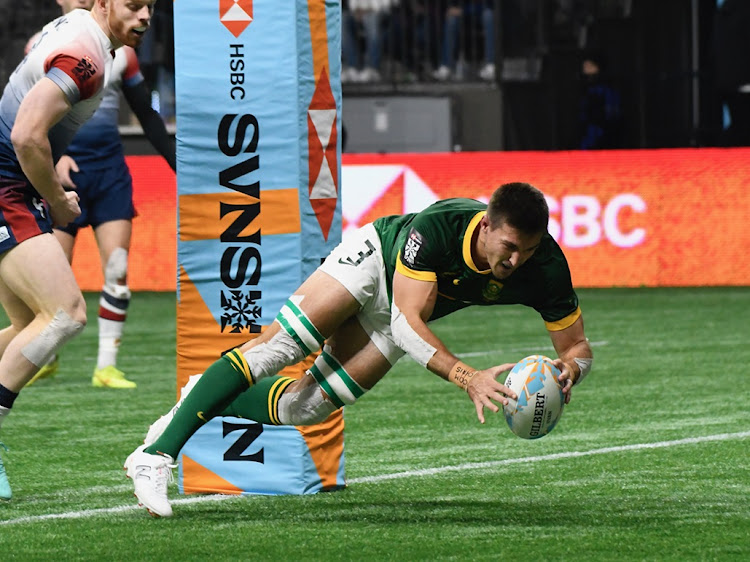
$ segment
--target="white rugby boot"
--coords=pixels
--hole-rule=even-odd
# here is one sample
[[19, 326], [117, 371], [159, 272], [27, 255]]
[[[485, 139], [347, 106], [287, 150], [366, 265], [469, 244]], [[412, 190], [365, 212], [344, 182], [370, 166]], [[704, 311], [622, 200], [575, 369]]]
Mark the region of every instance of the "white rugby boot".
[[139, 502], [139, 506], [144, 506], [153, 517], [171, 517], [173, 512], [167, 496], [168, 486], [173, 480], [172, 469], [177, 466], [170, 455], [149, 454], [144, 451], [147, 445], [141, 445], [132, 453], [127, 458], [124, 465], [127, 477], [132, 479], [134, 486], [134, 493]]

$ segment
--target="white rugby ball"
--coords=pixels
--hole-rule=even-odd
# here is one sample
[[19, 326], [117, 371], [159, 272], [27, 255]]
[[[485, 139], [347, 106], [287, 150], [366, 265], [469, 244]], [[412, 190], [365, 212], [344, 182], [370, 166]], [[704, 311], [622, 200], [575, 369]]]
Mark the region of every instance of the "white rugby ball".
[[558, 378], [561, 373], [548, 357], [540, 355], [533, 355], [523, 359], [516, 364], [507, 376], [504, 384], [518, 395], [517, 400], [509, 399], [508, 405], [504, 407], [505, 418], [512, 432], [523, 439], [536, 439], [542, 437], [552, 431], [563, 413], [564, 397]]

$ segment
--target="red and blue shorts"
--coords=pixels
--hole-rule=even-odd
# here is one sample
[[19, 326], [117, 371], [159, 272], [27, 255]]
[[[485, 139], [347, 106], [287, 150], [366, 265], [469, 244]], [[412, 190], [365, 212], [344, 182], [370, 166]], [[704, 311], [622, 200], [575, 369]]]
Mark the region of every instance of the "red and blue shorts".
[[52, 224], [47, 205], [27, 179], [0, 177], [0, 256], [25, 240], [43, 233], [48, 233], [52, 231]]

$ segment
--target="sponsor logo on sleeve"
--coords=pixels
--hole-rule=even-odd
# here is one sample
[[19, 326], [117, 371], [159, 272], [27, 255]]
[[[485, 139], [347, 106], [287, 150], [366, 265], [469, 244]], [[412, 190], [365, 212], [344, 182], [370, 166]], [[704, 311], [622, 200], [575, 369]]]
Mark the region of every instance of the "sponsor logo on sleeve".
[[412, 267], [415, 265], [418, 254], [424, 243], [424, 239], [422, 235], [413, 228], [412, 228], [409, 233], [404, 249], [403, 256], [404, 262], [408, 265]]
[[76, 76], [82, 83], [86, 81], [92, 77], [96, 72], [96, 67], [94, 64], [92, 59], [87, 55], [81, 58], [81, 59], [73, 70]]

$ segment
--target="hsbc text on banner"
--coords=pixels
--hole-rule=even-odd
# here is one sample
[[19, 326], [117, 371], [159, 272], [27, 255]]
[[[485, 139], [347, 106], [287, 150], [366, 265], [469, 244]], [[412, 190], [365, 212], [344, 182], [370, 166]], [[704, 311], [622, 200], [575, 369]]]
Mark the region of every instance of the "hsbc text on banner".
[[575, 287], [706, 286], [750, 286], [750, 263], [745, 256], [750, 245], [750, 230], [747, 225], [750, 206], [750, 148], [693, 148], [687, 149], [537, 152], [483, 152], [440, 154], [348, 154], [344, 160], [343, 185], [344, 234], [383, 215], [416, 212], [441, 198], [468, 197], [486, 201], [500, 184], [515, 181], [531, 182], [544, 192], [550, 208], [549, 231], [560, 244], [569, 263]]
[[[486, 199], [501, 182], [523, 180], [530, 181], [546, 192], [551, 210], [550, 230], [563, 248], [570, 262], [576, 287], [645, 286], [750, 286], [750, 263], [744, 257], [750, 242], [750, 231], [747, 227], [747, 211], [750, 207], [750, 148], [693, 148], [683, 149], [552, 152], [512, 152], [420, 154], [344, 154], [342, 161], [342, 222], [345, 233], [382, 215], [417, 211], [440, 198], [459, 196]], [[175, 291], [175, 222], [163, 218], [175, 215], [175, 176], [160, 156], [127, 156], [135, 187], [134, 197], [137, 210], [128, 278], [133, 291]], [[100, 291], [103, 282], [98, 250], [89, 228], [79, 233], [73, 268], [83, 291]], [[715, 254], [711, 267], [705, 267], [705, 256]]]
[[[341, 239], [340, 172], [340, 5], [336, 0], [220, 0], [201, 2], [176, 0], [174, 13], [177, 110], [178, 263], [177, 354], [178, 388], [229, 350], [258, 335], [270, 323], [288, 297]], [[321, 427], [304, 428], [263, 426], [232, 418], [217, 419], [207, 424], [188, 442], [181, 455], [180, 484], [183, 492], [209, 491], [231, 493], [306, 493], [344, 485], [343, 416], [339, 410]], [[301, 367], [285, 374], [302, 375]]]

